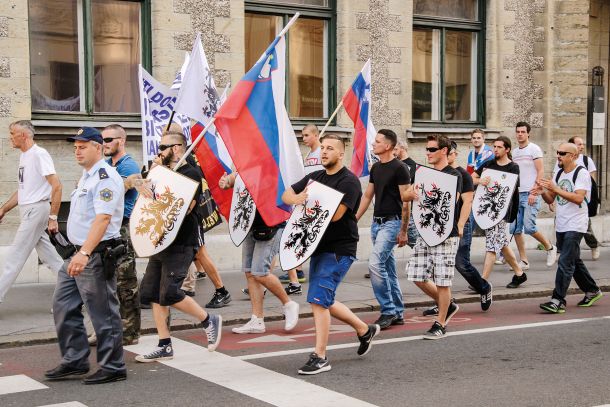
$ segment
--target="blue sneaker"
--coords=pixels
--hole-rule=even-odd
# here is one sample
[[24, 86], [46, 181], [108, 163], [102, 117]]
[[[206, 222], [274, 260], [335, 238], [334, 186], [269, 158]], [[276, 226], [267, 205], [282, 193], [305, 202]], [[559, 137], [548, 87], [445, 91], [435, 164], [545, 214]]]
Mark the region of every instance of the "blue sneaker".
[[221, 340], [222, 330], [222, 316], [213, 314], [209, 314], [209, 324], [207, 328], [204, 328], [204, 331], [207, 337], [208, 341], [208, 345], [207, 349], [211, 352], [215, 351]]
[[[304, 283], [308, 280], [306, 278], [303, 270], [297, 270], [297, 274], [298, 282], [300, 283]], [[280, 282], [284, 284], [286, 284], [290, 283], [290, 280], [287, 272], [279, 277]]]
[[137, 355], [135, 358], [136, 361], [143, 363], [148, 363], [156, 361], [165, 360], [169, 360], [173, 359], [173, 349], [171, 343], [162, 347], [158, 347], [152, 351], [147, 354], [141, 355]]

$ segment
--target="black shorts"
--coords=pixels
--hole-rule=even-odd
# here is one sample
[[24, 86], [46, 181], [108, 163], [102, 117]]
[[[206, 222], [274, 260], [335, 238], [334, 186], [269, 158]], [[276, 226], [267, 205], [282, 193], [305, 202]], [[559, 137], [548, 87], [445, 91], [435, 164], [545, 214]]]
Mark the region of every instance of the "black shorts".
[[145, 304], [156, 303], [166, 307], [177, 303], [181, 301], [185, 298], [185, 294], [181, 289], [182, 284], [187, 274], [189, 266], [193, 262], [197, 248], [192, 246], [174, 246], [150, 257], [144, 276], [140, 285], [140, 303]]

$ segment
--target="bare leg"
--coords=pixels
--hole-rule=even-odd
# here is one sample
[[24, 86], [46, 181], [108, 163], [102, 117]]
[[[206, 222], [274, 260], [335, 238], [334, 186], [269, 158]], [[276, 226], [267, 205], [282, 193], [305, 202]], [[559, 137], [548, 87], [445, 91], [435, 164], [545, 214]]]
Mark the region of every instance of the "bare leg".
[[442, 326], [446, 326], [446, 320], [448, 308], [451, 300], [451, 287], [443, 287], [437, 286], [438, 298], [437, 303], [439, 311], [437, 320]]
[[215, 265], [212, 261], [205, 247], [206, 246], [201, 246], [197, 253], [196, 258], [196, 263], [199, 263], [203, 268], [207, 274], [216, 289], [223, 287], [222, 279], [219, 274], [218, 270]]
[[264, 295], [262, 286], [250, 272], [245, 273], [247, 280], [247, 282], [252, 310], [252, 314], [259, 318], [263, 318], [263, 299]]
[[330, 327], [330, 323], [331, 319], [329, 310], [317, 304], [311, 304], [312, 308], [314, 319], [316, 338], [315, 351], [318, 356], [322, 358], [326, 358], [326, 349], [328, 344], [328, 340]]
[[299, 284], [296, 268], [294, 269], [288, 270], [287, 274], [288, 274], [289, 279], [290, 283], [297, 285], [300, 285], [300, 282]]
[[331, 316], [337, 319], [346, 324], [350, 325], [356, 332], [358, 336], [363, 336], [368, 330], [368, 325], [365, 323], [357, 316], [345, 305], [337, 301], [336, 300], [330, 308], [329, 308]]
[[437, 287], [434, 283], [430, 281], [425, 281], [427, 282], [415, 282], [416, 285], [426, 294], [437, 302], [437, 305], [439, 305], [437, 299], [438, 301], [438, 296]]
[[483, 273], [482, 275], [483, 279], [488, 280], [489, 278], [490, 273], [493, 271], [494, 263], [496, 259], [496, 254], [495, 252], [491, 252], [487, 251], [485, 256], [483, 269]]
[[529, 264], [529, 262], [527, 258], [527, 254], [525, 248], [525, 244], [524, 237], [522, 233], [518, 233], [520, 234], [514, 234], [515, 243], [516, 243], [521, 261], [523, 261]]
[[515, 255], [511, 248], [508, 246], [504, 246], [502, 249], [502, 254], [503, 254], [505, 258], [507, 263], [511, 266], [515, 274], [515, 275], [520, 276], [524, 273], [520, 266], [517, 262]]
[[265, 276], [254, 276], [257, 282], [268, 289], [272, 293], [280, 300], [283, 305], [290, 301], [288, 296], [283, 288], [281, 283], [278, 277], [273, 274], [268, 274]]
[[538, 231], [531, 235], [533, 237], [539, 242], [544, 245], [544, 246], [546, 250], [550, 250], [552, 247], [552, 245], [548, 239], [539, 231]]
[[199, 304], [193, 300], [193, 298], [187, 296], [181, 301], [173, 305], [173, 307], [195, 318], [199, 321], [203, 321], [207, 318], [208, 314]]
[[162, 306], [156, 303], [151, 303], [152, 309], [153, 317], [158, 334], [159, 339], [165, 339], [170, 338], [170, 331], [167, 323], [167, 319], [169, 315], [169, 306]]

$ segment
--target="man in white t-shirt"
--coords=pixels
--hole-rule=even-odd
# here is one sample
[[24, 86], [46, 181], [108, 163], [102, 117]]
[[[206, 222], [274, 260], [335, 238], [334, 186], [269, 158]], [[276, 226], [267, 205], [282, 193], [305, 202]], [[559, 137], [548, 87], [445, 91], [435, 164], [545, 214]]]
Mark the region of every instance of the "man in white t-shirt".
[[0, 220], [12, 209], [18, 205], [21, 217], [21, 222], [8, 253], [10, 253], [10, 261], [5, 261], [2, 274], [0, 278], [0, 303], [21, 271], [32, 250], [36, 248], [39, 258], [57, 273], [64, 263], [51, 242], [45, 230], [55, 234], [58, 230], [57, 216], [61, 202], [62, 186], [55, 172], [53, 161], [47, 151], [34, 143], [34, 128], [29, 120], [21, 120], [9, 125], [10, 137], [13, 147], [21, 150], [18, 173], [18, 188], [0, 208]]
[[591, 179], [588, 172], [576, 164], [578, 149], [574, 143], [562, 143], [557, 151], [557, 157], [560, 169], [554, 173], [552, 179], [541, 179], [536, 183], [543, 189], [542, 198], [549, 204], [556, 200], [556, 241], [561, 253], [559, 259], [555, 282], [555, 288], [552, 295], [551, 301], [540, 304], [540, 308], [550, 313], [565, 313], [567, 291], [573, 277], [581, 291], [585, 292], [585, 297], [577, 305], [581, 307], [589, 307], [602, 297], [602, 293], [580, 257], [580, 243], [588, 228], [588, 211], [586, 200], [591, 194]]
[[304, 144], [310, 149], [304, 161], [305, 174], [324, 169], [322, 165], [320, 154], [321, 152], [321, 144], [319, 140], [319, 132], [317, 126], [314, 124], [307, 124], [301, 132]]
[[529, 140], [531, 126], [525, 122], [517, 122], [516, 127], [516, 137], [519, 147], [512, 150], [512, 159], [519, 167], [520, 174], [519, 193], [519, 207], [516, 220], [510, 226], [510, 233], [514, 235], [520, 258], [520, 267], [526, 272], [530, 267], [525, 246], [524, 233], [533, 237], [547, 249], [547, 267], [551, 266], [555, 263], [557, 255], [557, 247], [551, 244], [549, 240], [537, 229], [536, 220], [541, 205], [540, 190], [536, 183], [543, 175], [543, 153], [540, 147]]

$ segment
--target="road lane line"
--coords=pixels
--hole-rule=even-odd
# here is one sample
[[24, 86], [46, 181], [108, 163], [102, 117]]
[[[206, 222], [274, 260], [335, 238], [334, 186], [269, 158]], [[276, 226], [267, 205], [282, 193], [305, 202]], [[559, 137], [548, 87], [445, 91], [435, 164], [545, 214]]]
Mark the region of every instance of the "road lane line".
[[[317, 407], [327, 406], [374, 407], [374, 405], [352, 397], [312, 384], [300, 379], [281, 374], [218, 352], [208, 352], [206, 348], [177, 338], [171, 338], [175, 356], [173, 360], [157, 362], [224, 387], [250, 397], [280, 407], [309, 407], [313, 405]], [[156, 336], [141, 337], [138, 344], [124, 347], [130, 352], [141, 354], [148, 352], [158, 344]]]
[[40, 407], [87, 407], [86, 405], [76, 401], [72, 401], [72, 402], [61, 403], [49, 405], [39, 406]]
[[35, 390], [47, 389], [47, 386], [35, 380], [30, 378], [25, 375], [22, 374], [18, 375], [0, 377], [0, 395], [10, 394]]
[[[485, 328], [451, 332], [447, 333], [447, 336], [459, 336], [484, 333], [533, 328], [587, 322], [598, 320], [610, 319], [610, 316], [596, 317], [576, 319], [543, 322]], [[289, 350], [237, 356], [240, 360], [254, 360], [259, 359], [309, 353], [313, 351], [313, 348], [302, 348]], [[416, 335], [414, 336], [374, 340], [373, 345], [389, 344], [403, 342], [422, 340], [423, 335]], [[333, 350], [353, 348], [358, 347], [360, 343], [345, 343], [347, 344], [329, 345], [326, 350]]]

